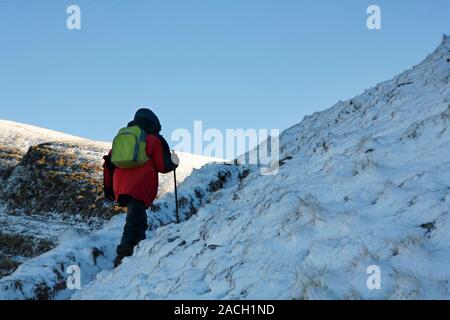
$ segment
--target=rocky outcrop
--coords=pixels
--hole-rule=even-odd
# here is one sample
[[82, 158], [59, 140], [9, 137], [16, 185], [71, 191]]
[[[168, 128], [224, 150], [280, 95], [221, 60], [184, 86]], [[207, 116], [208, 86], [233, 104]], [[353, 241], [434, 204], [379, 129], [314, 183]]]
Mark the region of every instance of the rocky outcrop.
[[70, 143], [57, 142], [53, 143], [46, 143], [30, 147], [19, 163], [10, 173], [5, 182], [5, 187], [1, 196], [7, 206], [9, 214], [28, 213], [40, 213], [44, 214], [57, 212], [66, 217], [76, 217], [86, 221], [92, 219], [108, 219], [121, 210], [117, 207], [104, 202], [102, 184], [102, 155], [107, 151], [97, 146], [83, 143]]
[[17, 268], [24, 259], [35, 257], [53, 248], [55, 244], [50, 241], [45, 239], [40, 239], [25, 235], [15, 234], [4, 234], [0, 233], [0, 277], [8, 275], [17, 269]]

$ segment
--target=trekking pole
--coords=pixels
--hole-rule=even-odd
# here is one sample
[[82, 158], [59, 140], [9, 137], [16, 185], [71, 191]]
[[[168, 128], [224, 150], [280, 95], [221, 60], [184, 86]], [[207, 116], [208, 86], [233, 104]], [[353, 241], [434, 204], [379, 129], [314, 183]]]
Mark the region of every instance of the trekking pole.
[[179, 221], [179, 216], [178, 207], [177, 190], [176, 173], [176, 169], [174, 169], [174, 185], [175, 197], [176, 213], [176, 222], [178, 225]]

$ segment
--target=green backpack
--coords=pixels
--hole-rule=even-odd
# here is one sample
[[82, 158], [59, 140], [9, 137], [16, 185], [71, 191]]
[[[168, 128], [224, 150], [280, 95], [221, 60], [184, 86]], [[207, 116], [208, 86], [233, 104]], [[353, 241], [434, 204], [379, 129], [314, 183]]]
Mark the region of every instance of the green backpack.
[[123, 168], [133, 168], [143, 166], [148, 161], [148, 157], [146, 153], [146, 139], [147, 135], [145, 131], [136, 126], [132, 126], [130, 127], [126, 127], [121, 129], [116, 136], [113, 141], [111, 161], [116, 167]]

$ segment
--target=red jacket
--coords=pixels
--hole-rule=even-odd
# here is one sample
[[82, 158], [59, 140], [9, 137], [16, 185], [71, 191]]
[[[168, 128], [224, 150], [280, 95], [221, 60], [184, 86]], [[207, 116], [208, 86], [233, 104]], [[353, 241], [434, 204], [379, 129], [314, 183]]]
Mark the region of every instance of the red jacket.
[[129, 168], [125, 169], [111, 166], [110, 160], [111, 150], [108, 156], [104, 156], [105, 162], [103, 166], [104, 170], [104, 184], [106, 198], [113, 199], [121, 204], [120, 197], [123, 195], [128, 195], [145, 203], [146, 207], [150, 206], [156, 197], [158, 190], [158, 173], [167, 173], [174, 170], [176, 166], [171, 160], [170, 155], [170, 151], [167, 143], [163, 137], [159, 135], [147, 134], [146, 151], [149, 159], [144, 166], [133, 168]]

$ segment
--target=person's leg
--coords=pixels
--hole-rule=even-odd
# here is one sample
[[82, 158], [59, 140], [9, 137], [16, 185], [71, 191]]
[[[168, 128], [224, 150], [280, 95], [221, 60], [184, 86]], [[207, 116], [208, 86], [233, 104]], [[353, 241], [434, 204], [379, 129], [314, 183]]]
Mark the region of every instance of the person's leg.
[[127, 203], [127, 211], [126, 222], [120, 244], [117, 248], [117, 257], [114, 263], [116, 267], [121, 261], [124, 257], [132, 255], [134, 247], [142, 240], [146, 238], [145, 233], [148, 226], [147, 224], [146, 207], [144, 203], [140, 201], [130, 197]]
[[142, 240], [146, 239], [146, 231], [148, 227], [146, 210], [147, 208], [143, 202], [136, 200], [135, 201], [132, 205], [133, 206], [132, 210], [134, 213], [135, 222], [134, 227], [134, 246], [135, 246]]

